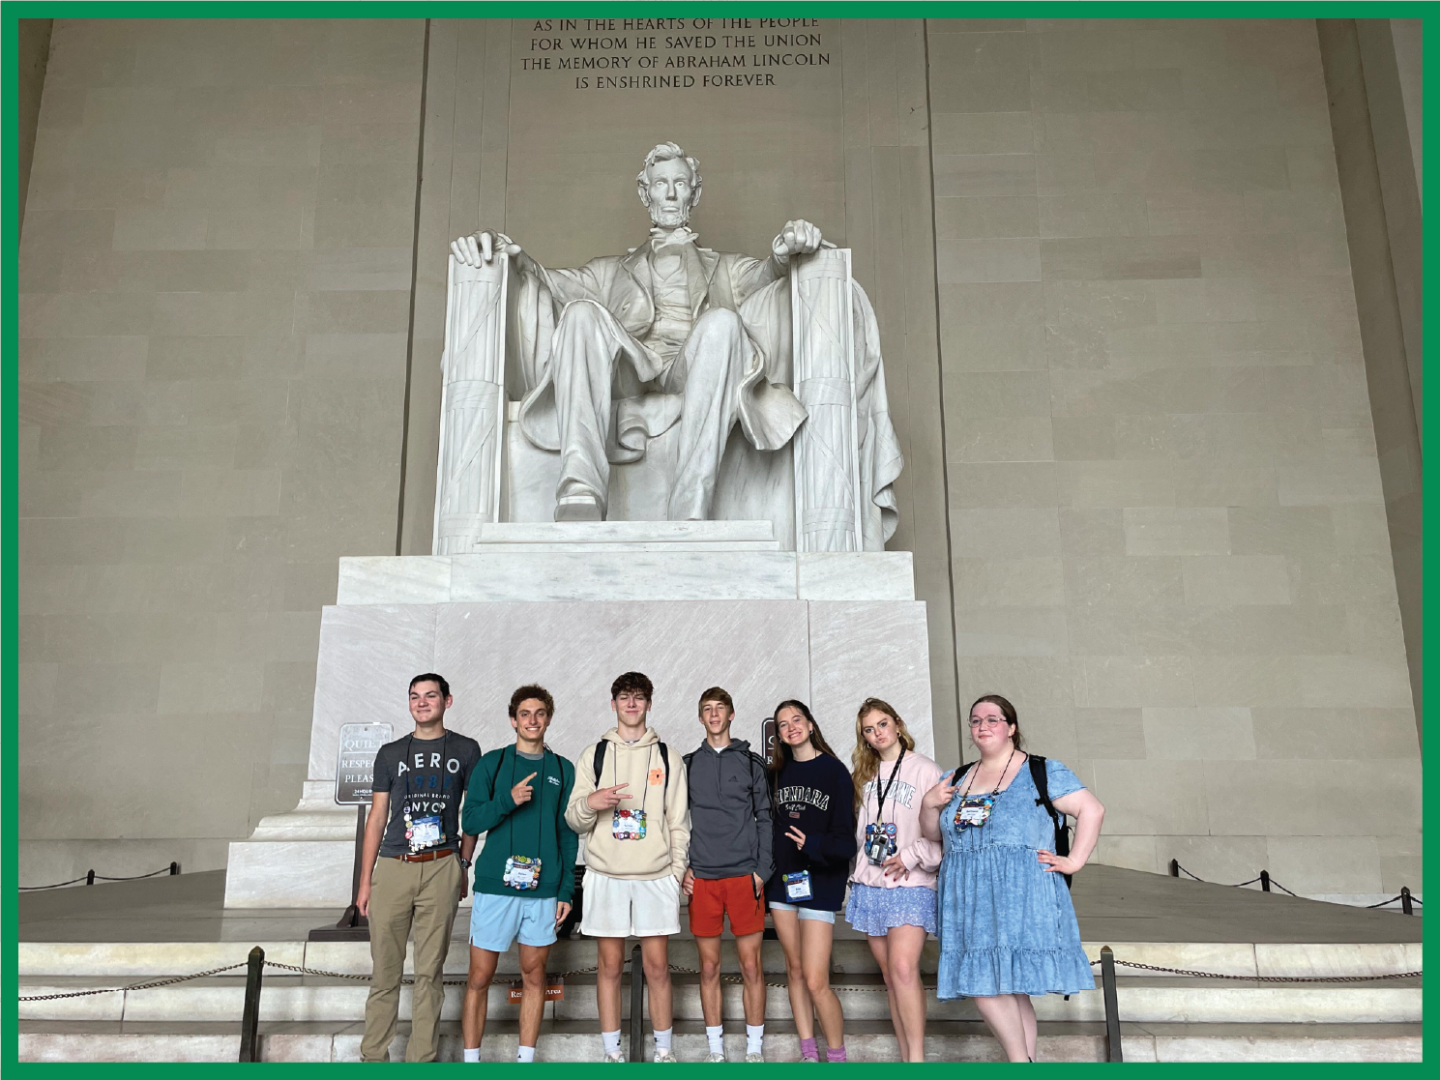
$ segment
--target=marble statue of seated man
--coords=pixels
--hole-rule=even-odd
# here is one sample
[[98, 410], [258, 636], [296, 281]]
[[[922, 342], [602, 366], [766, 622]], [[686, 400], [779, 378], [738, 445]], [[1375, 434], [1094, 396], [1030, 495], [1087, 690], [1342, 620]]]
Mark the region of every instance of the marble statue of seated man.
[[[819, 228], [804, 220], [787, 221], [764, 260], [702, 248], [688, 222], [703, 188], [698, 162], [671, 141], [651, 149], [637, 178], [638, 194], [653, 221], [648, 240], [625, 255], [599, 257], [574, 270], [543, 267], [503, 233], [484, 231], [454, 240], [450, 250], [459, 263], [478, 267], [505, 250], [518, 279], [513, 331], [527, 394], [519, 407], [521, 431], [533, 445], [561, 454], [555, 520], [600, 520], [606, 516], [610, 464], [640, 460], [647, 440], [677, 426], [678, 454], [666, 510], [670, 520], [704, 520], [709, 516], [726, 443], [737, 421], [750, 444], [767, 452], [783, 448], [808, 415], [790, 387], [788, 267], [792, 256], [815, 252], [823, 243]], [[877, 335], [861, 376], [875, 390], [867, 404], [883, 416], [882, 457], [892, 458], [898, 475], [899, 451], [886, 414]], [[893, 520], [892, 474], [872, 489]], [[873, 314], [865, 301], [864, 314], [873, 329]]]

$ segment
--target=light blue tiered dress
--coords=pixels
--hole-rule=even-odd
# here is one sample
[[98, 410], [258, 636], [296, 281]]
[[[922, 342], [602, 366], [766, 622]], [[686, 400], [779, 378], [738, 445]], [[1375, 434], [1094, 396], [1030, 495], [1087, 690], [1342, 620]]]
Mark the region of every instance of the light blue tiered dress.
[[[1071, 897], [1060, 872], [1047, 872], [1036, 856], [1039, 848], [1054, 851], [1054, 824], [1045, 809], [1035, 803], [1038, 795], [1027, 763], [997, 797], [990, 817], [984, 827], [957, 829], [954, 820], [960, 801], [959, 790], [940, 816], [944, 855], [937, 879], [939, 922], [938, 996], [941, 1000], [1009, 994], [1067, 994], [1094, 988], [1093, 971], [1083, 950]], [[1074, 773], [1059, 762], [1046, 759], [1047, 781], [1052, 802], [1084, 787]]]

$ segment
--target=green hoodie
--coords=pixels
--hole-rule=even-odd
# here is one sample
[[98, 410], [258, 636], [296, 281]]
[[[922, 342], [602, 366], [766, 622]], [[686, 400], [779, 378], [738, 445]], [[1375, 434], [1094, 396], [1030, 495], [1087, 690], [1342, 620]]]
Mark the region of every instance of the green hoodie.
[[[462, 825], [463, 832], [471, 835], [488, 834], [474, 867], [474, 892], [535, 898], [555, 897], [561, 902], [573, 902], [574, 871], [578, 850], [578, 838], [563, 817], [576, 774], [575, 765], [546, 748], [542, 762], [520, 758], [514, 744], [485, 754], [471, 774], [465, 798]], [[515, 890], [503, 883], [506, 861], [513, 855], [541, 858], [541, 885], [533, 890]], [[531, 782], [533, 797], [518, 810], [511, 796], [511, 788], [531, 773], [537, 774]]]

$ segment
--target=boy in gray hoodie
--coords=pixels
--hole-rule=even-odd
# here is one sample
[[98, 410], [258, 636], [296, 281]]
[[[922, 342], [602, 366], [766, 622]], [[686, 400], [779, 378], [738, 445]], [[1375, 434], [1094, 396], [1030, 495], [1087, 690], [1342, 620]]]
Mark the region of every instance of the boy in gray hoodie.
[[748, 742], [729, 738], [734, 712], [732, 697], [719, 686], [703, 691], [698, 708], [706, 739], [695, 752], [686, 755], [691, 821], [689, 864], [681, 886], [689, 898], [690, 926], [698, 947], [701, 964], [700, 991], [711, 1062], [724, 1062], [723, 1040], [720, 943], [727, 914], [734, 935], [744, 984], [743, 995], [747, 1037], [746, 1062], [762, 1062], [765, 995], [761, 958], [764, 923], [763, 887], [773, 871], [770, 794], [764, 760], [750, 751]]

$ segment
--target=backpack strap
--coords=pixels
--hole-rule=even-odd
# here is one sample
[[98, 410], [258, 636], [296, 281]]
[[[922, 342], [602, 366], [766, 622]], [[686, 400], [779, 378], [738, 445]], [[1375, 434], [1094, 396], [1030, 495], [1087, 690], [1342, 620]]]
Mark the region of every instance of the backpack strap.
[[601, 776], [606, 752], [606, 741], [602, 738], [595, 746], [593, 754], [593, 761], [594, 783], [597, 789], [600, 785]]
[[974, 766], [975, 762], [971, 762], [962, 765], [954, 771], [951, 779], [950, 786], [958, 786], [961, 780], [970, 770]]
[[682, 756], [683, 761], [687, 777], [687, 804], [693, 805], [693, 785], [688, 783], [693, 766], [693, 761], [695, 754], [695, 750]]
[[[1070, 848], [1070, 831], [1064, 815], [1060, 814], [1051, 801], [1048, 789], [1048, 779], [1045, 757], [1030, 754], [1028, 761], [1031, 777], [1037, 792], [1035, 804], [1044, 808], [1054, 824], [1056, 854], [1060, 856], [1068, 856]], [[1071, 887], [1072, 876], [1062, 874], [1067, 887]]]
[[668, 798], [668, 788], [670, 773], [668, 747], [664, 742], [659, 742], [658, 745], [664, 771], [664, 784], [662, 792], [662, 799]]

